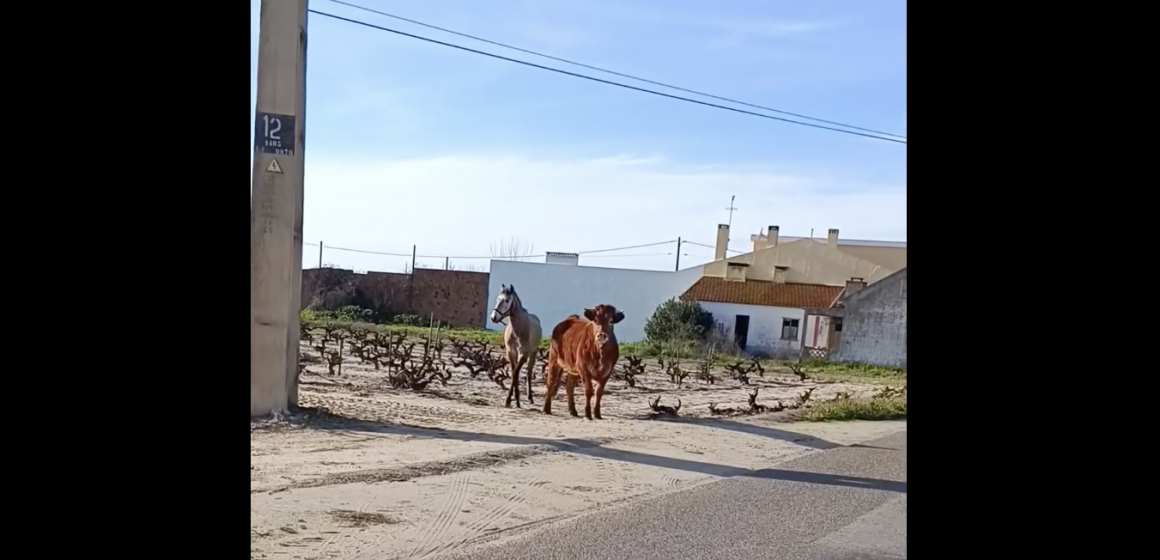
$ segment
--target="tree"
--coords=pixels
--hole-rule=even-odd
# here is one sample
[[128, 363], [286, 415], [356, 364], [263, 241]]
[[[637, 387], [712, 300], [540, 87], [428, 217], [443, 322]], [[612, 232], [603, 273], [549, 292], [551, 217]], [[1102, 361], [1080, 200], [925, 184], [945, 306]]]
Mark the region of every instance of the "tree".
[[506, 241], [494, 242], [490, 244], [491, 254], [495, 258], [508, 260], [521, 261], [525, 261], [529, 260], [534, 250], [533, 244], [522, 241], [517, 237], [512, 237]]
[[660, 342], [678, 340], [703, 340], [712, 332], [715, 322], [712, 314], [701, 307], [698, 302], [673, 298], [659, 305], [651, 317], [647, 320], [644, 328], [647, 340], [651, 342]]

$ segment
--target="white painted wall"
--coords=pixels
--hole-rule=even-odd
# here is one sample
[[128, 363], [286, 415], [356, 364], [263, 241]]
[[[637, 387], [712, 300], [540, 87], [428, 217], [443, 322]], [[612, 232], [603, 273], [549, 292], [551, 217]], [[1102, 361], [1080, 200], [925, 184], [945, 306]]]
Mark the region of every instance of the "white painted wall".
[[830, 348], [829, 333], [833, 319], [825, 316], [818, 316], [814, 315], [809, 317], [806, 323], [805, 346], [809, 348]]
[[675, 272], [558, 265], [500, 260], [491, 260], [490, 267], [488, 300], [485, 307], [485, 323], [488, 330], [502, 331], [504, 324], [492, 324], [486, 316], [490, 314], [502, 284], [514, 285], [525, 307], [540, 318], [544, 336], [549, 337], [553, 328], [569, 315], [582, 313], [584, 309], [600, 304], [610, 304], [625, 313], [625, 319], [614, 328], [620, 343], [638, 342], [644, 339], [644, 325], [660, 303], [682, 294], [701, 277], [702, 267], [698, 266]]
[[[701, 307], [713, 314], [715, 320], [725, 332], [732, 336], [737, 315], [748, 315], [750, 319], [746, 351], [766, 353], [773, 355], [793, 351], [800, 351], [800, 334], [806, 326], [804, 309], [711, 302], [700, 302]], [[781, 341], [782, 321], [786, 318], [799, 320], [798, 339], [793, 341]]]

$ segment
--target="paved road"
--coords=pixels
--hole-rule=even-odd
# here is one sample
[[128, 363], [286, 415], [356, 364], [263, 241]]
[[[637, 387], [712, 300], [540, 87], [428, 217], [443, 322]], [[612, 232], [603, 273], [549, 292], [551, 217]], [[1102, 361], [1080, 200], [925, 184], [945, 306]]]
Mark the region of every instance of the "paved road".
[[443, 558], [481, 560], [876, 560], [906, 559], [906, 431], [856, 446], [843, 447], [814, 454], [748, 475], [724, 479], [555, 524], [523, 535]]

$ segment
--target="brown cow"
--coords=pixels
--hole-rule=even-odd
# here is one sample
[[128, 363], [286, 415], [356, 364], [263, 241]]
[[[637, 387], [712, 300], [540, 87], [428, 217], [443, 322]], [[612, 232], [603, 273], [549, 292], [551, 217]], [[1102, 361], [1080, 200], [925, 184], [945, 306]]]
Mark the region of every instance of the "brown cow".
[[[574, 399], [574, 387], [578, 376], [583, 385], [586, 400], [585, 417], [590, 420], [601, 419], [600, 408], [606, 384], [620, 355], [613, 325], [624, 319], [624, 314], [611, 305], [602, 304], [584, 311], [584, 318], [574, 315], [568, 317], [553, 329], [546, 369], [547, 394], [543, 410], [545, 414], [551, 414], [551, 403], [558, 389], [561, 374], [567, 374], [566, 386], [570, 415], [578, 416]], [[595, 393], [595, 411], [592, 406], [593, 380], [598, 384]]]

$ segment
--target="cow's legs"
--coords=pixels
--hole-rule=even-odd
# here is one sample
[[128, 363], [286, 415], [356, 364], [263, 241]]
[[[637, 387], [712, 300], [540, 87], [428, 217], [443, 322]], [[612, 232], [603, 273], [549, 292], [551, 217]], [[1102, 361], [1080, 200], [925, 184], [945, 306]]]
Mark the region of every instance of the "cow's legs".
[[605, 378], [598, 382], [595, 395], [594, 417], [597, 419], [602, 419], [601, 414], [601, 404], [608, 378]]
[[551, 414], [551, 409], [552, 401], [555, 397], [559, 387], [560, 377], [563, 373], [562, 369], [550, 355], [548, 364], [545, 367], [545, 374], [547, 387], [543, 409], [544, 414]]
[[585, 407], [585, 415], [586, 419], [591, 420], [593, 419], [592, 412], [592, 404], [594, 393], [591, 376], [585, 375], [582, 379], [586, 402]]
[[568, 401], [568, 406], [570, 414], [575, 417], [579, 417], [574, 398], [574, 392], [576, 381], [576, 376], [569, 373], [563, 373], [566, 377], [565, 388]]

